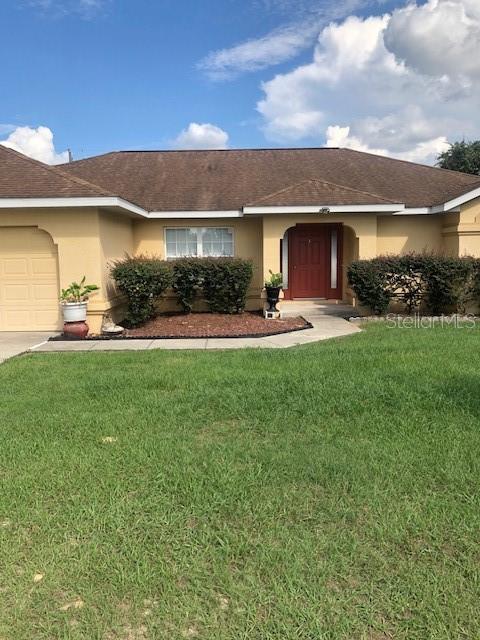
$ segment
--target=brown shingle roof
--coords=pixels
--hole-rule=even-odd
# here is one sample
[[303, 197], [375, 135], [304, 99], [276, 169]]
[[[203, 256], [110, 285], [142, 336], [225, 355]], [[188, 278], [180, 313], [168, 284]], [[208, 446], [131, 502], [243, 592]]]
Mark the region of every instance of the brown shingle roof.
[[313, 205], [403, 203], [410, 207], [435, 206], [480, 187], [480, 177], [430, 167], [345, 149], [275, 149], [208, 151], [115, 152], [55, 167], [48, 166], [0, 145], [0, 198], [96, 197], [117, 195], [150, 211], [235, 210], [247, 205]]
[[[70, 174], [98, 184], [122, 197], [151, 211], [212, 210], [234, 210], [288, 187], [293, 189], [292, 194], [300, 197], [294, 186], [309, 180], [333, 183], [338, 194], [343, 187], [345, 197], [348, 189], [359, 191], [397, 203], [404, 203], [409, 207], [422, 207], [440, 204], [480, 186], [480, 177], [435, 168], [346, 149], [322, 148], [268, 149], [212, 151], [143, 151], [115, 152], [63, 165], [62, 169]], [[329, 205], [335, 202], [321, 202], [316, 204]], [[331, 196], [335, 196], [333, 186]], [[294, 204], [286, 201], [282, 204]]]
[[393, 203], [391, 201], [376, 195], [321, 180], [314, 179], [307, 180], [268, 195], [248, 204], [248, 206], [303, 206], [316, 205], [323, 203], [334, 205], [359, 205], [380, 204]]
[[71, 197], [93, 197], [114, 195], [105, 189], [89, 183], [83, 179], [72, 174], [66, 173], [61, 169], [44, 164], [8, 148], [0, 144], [0, 198], [48, 198]]

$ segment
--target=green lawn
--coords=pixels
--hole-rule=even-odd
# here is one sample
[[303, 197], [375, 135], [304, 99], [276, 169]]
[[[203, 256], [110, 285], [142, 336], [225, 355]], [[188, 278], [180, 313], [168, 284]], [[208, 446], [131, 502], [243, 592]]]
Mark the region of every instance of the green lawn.
[[13, 359], [0, 367], [0, 640], [139, 640], [197, 638], [208, 640], [479, 639], [480, 565], [480, 329], [395, 330], [373, 325], [360, 335], [289, 350], [268, 351], [39, 354]]

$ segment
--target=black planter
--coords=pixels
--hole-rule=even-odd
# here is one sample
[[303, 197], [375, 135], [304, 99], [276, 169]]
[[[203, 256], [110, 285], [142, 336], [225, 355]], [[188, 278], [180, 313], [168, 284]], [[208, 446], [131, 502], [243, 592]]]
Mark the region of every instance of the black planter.
[[267, 312], [278, 312], [276, 305], [279, 301], [279, 295], [282, 287], [272, 287], [266, 286], [265, 289], [266, 289], [267, 301], [269, 305]]

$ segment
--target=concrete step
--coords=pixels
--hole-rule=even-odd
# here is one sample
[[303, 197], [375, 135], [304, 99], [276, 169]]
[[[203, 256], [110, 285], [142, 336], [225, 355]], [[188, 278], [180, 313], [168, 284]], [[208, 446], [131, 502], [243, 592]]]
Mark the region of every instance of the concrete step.
[[346, 318], [357, 315], [354, 307], [346, 304], [336, 304], [320, 302], [311, 302], [283, 301], [278, 305], [283, 317], [291, 317], [302, 316], [307, 319], [324, 316], [333, 316]]

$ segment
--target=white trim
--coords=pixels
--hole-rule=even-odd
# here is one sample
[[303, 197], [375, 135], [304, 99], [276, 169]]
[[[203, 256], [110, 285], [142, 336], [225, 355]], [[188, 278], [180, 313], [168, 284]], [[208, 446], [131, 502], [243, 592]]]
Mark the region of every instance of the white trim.
[[[243, 211], [245, 215], [256, 214], [315, 214], [327, 218], [329, 214], [344, 213], [367, 213], [390, 212], [394, 213], [405, 209], [405, 204], [388, 204], [356, 205], [339, 205], [291, 206], [272, 206], [268, 207], [258, 206], [248, 206], [244, 207]], [[320, 209], [328, 209], [330, 213], [322, 213]]]
[[441, 208], [442, 211], [449, 211], [467, 202], [476, 198], [480, 197], [480, 188], [477, 188], [454, 199], [449, 201], [438, 207], [434, 207], [433, 209]]
[[432, 213], [431, 208], [427, 207], [410, 208], [406, 207], [404, 210], [396, 212], [392, 215], [427, 215]]
[[[458, 212], [461, 205], [474, 199], [480, 197], [480, 187], [456, 198], [439, 205], [430, 207], [406, 208], [403, 213], [407, 215], [428, 214], [433, 214], [451, 212]], [[396, 215], [403, 215], [400, 213]]]
[[214, 211], [210, 210], [206, 211], [156, 211], [148, 213], [148, 217], [152, 219], [206, 219], [229, 218], [238, 218], [243, 217], [243, 213], [239, 210]]
[[53, 208], [76, 207], [119, 207], [142, 216], [143, 217], [149, 217], [148, 212], [142, 208], [118, 197], [84, 197], [72, 198], [64, 197], [62, 198], [0, 198], [0, 209], [9, 208]]

